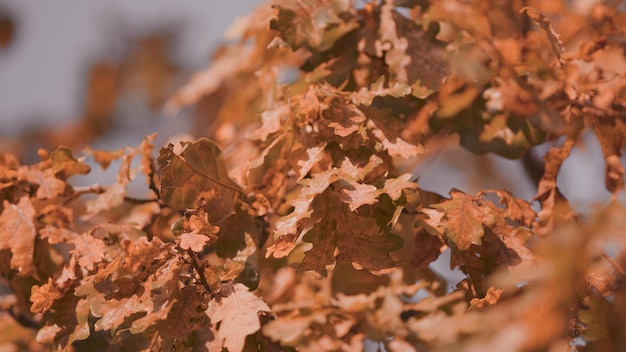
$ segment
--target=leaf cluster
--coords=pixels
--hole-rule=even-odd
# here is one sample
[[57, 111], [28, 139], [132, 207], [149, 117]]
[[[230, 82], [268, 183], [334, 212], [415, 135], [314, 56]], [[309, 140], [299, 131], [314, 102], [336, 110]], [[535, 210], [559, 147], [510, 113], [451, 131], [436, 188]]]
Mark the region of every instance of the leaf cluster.
[[[624, 170], [620, 158], [624, 139], [623, 116], [626, 111], [623, 42], [626, 17], [618, 5], [595, 4], [588, 14], [577, 13], [561, 0], [525, 8], [517, 2], [437, 0], [372, 2], [356, 8], [350, 0], [278, 0], [259, 7], [237, 29], [242, 39], [219, 50], [211, 67], [199, 73], [166, 104], [170, 110], [190, 105], [212, 106], [211, 128], [201, 139], [163, 146], [155, 159], [151, 135], [137, 147], [110, 151], [87, 150], [85, 157], [76, 158], [68, 147], [40, 153], [41, 163], [23, 166], [13, 155], [0, 153], [0, 274], [11, 293], [2, 297], [1, 324], [14, 336], [3, 343], [34, 350], [32, 339], [53, 349], [97, 349], [105, 346], [131, 350], [248, 351], [264, 350], [359, 351], [369, 339], [390, 351], [445, 350], [503, 350], [526, 351], [566, 349], [583, 340], [576, 350], [626, 349], [622, 331], [626, 318], [626, 242], [623, 233], [626, 208], [616, 200], [623, 187]], [[438, 150], [444, 135], [459, 135], [461, 145], [476, 153], [495, 153], [508, 158], [521, 158], [532, 146], [553, 142], [545, 157], [534, 199], [524, 201], [505, 189], [486, 189], [473, 196], [453, 187], [446, 197], [421, 188], [410, 169], [422, 154]], [[606, 163], [605, 182], [614, 199], [585, 220], [576, 214], [556, 185], [559, 170], [585, 130], [598, 136]], [[70, 180], [91, 172], [84, 158], [91, 157], [104, 168], [119, 164], [116, 182], [110, 185], [76, 186]], [[463, 272], [462, 282], [450, 282], [436, 269], [442, 252], [450, 252], [449, 267]], [[128, 186], [143, 173], [146, 199], [128, 197]]]

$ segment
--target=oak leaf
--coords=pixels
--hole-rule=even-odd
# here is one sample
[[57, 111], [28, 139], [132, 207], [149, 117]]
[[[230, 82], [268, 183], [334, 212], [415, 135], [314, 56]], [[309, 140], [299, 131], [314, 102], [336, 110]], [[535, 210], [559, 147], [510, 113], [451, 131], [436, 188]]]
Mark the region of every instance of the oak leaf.
[[214, 327], [221, 322], [219, 329], [215, 328], [216, 332], [216, 339], [230, 352], [241, 352], [244, 347], [246, 336], [254, 333], [261, 328], [261, 324], [258, 313], [262, 311], [270, 311], [269, 307], [262, 299], [251, 292], [242, 284], [237, 283], [235, 284], [223, 285], [220, 289], [220, 300], [211, 300], [206, 311]]
[[3, 203], [4, 209], [0, 217], [0, 249], [10, 249], [12, 255], [10, 263], [12, 269], [18, 270], [19, 275], [26, 276], [33, 274], [35, 271], [35, 267], [33, 263], [34, 248], [36, 233], [36, 228], [33, 219], [36, 211], [28, 197], [22, 197], [17, 204], [11, 204], [5, 199]]
[[130, 331], [135, 334], [144, 332], [152, 326], [163, 323], [167, 319], [172, 308], [177, 302], [180, 292], [178, 282], [178, 276], [180, 273], [180, 261], [178, 257], [173, 257], [156, 270], [154, 274], [149, 276], [143, 286], [145, 288], [141, 299], [152, 302], [152, 308], [146, 311], [146, 315], [137, 319], [132, 322]]
[[161, 199], [170, 206], [177, 209], [193, 209], [199, 207], [206, 209], [210, 223], [217, 224], [235, 212], [235, 199], [237, 195], [243, 193], [239, 186], [229, 178], [226, 162], [220, 149], [212, 142], [205, 137], [194, 142], [186, 142], [182, 145], [186, 148], [178, 155], [174, 152], [172, 144], [165, 148], [161, 148], [158, 162], [161, 169]]
[[94, 265], [102, 261], [106, 247], [105, 243], [101, 239], [95, 238], [88, 234], [83, 234], [72, 241], [76, 248], [71, 251], [77, 259], [80, 266], [88, 270], [94, 270]]
[[358, 215], [337, 199], [338, 197], [333, 190], [327, 190], [315, 199], [312, 208], [315, 209], [310, 223], [311, 229], [304, 235], [303, 240], [313, 244], [312, 248], [306, 252], [302, 264], [302, 269], [315, 271], [324, 276], [327, 274], [327, 268], [333, 266], [338, 254], [350, 262], [358, 269], [363, 268], [375, 274], [379, 274], [387, 272], [395, 267], [395, 262], [388, 254], [402, 247], [404, 241], [398, 236], [380, 228], [375, 218]]
[[289, 114], [289, 104], [283, 104], [261, 113], [261, 126], [252, 132], [246, 135], [249, 138], [255, 140], [259, 140], [263, 142], [267, 140], [268, 136], [280, 130], [281, 126], [283, 122]]
[[303, 187], [300, 192], [297, 199], [289, 203], [295, 208], [291, 213], [281, 218], [276, 222], [274, 235], [275, 243], [267, 250], [266, 257], [273, 255], [278, 258], [288, 255], [295, 246], [295, 239], [299, 236], [298, 227], [298, 222], [303, 219], [310, 217], [312, 211], [309, 206], [313, 201], [315, 196], [325, 191], [338, 177], [334, 169], [313, 174], [311, 178], [304, 179], [299, 182]]
[[101, 150], [94, 150], [88, 147], [85, 150], [85, 152], [92, 156], [102, 169], [107, 169], [110, 164], [121, 157], [125, 154], [124, 148], [113, 151]]
[[141, 300], [139, 296], [133, 294], [130, 298], [112, 299], [106, 300], [100, 305], [98, 310], [92, 310], [92, 314], [99, 318], [95, 323], [94, 326], [95, 331], [110, 331], [115, 334], [116, 329], [121, 326], [124, 322], [134, 314], [141, 313], [152, 310], [152, 302], [148, 300]]
[[307, 160], [301, 160], [297, 162], [297, 163], [300, 168], [298, 171], [298, 181], [305, 177], [312, 168], [315, 165], [322, 159], [324, 155], [324, 151], [326, 144], [324, 143], [323, 145], [315, 147], [309, 148], [306, 151], [308, 158]]
[[32, 303], [30, 310], [34, 313], [43, 313], [47, 311], [57, 299], [61, 297], [62, 295], [58, 288], [56, 286], [51, 278], [48, 278], [48, 282], [40, 286], [36, 285], [32, 287], [31, 292], [30, 300]]
[[131, 164], [133, 157], [133, 153], [123, 156], [121, 165], [116, 178], [116, 183], [106, 188], [104, 192], [100, 194], [94, 199], [86, 201], [87, 211], [83, 219], [87, 219], [96, 214], [116, 207], [122, 204], [127, 193], [127, 186], [133, 178], [134, 176], [131, 170]]
[[512, 193], [506, 190], [494, 190], [488, 189], [479, 193], [479, 195], [486, 193], [496, 193], [500, 198], [500, 204], [506, 205], [506, 210], [505, 214], [507, 218], [529, 227], [534, 223], [537, 215], [528, 202], [514, 197]]
[[203, 251], [204, 247], [213, 239], [203, 234], [186, 233], [179, 236], [178, 238], [180, 242], [179, 245], [182, 249], [189, 250], [198, 253]]
[[342, 191], [346, 197], [342, 197], [342, 201], [349, 204], [350, 210], [353, 211], [363, 205], [367, 204], [371, 205], [376, 203], [378, 196], [383, 192], [374, 186], [367, 184], [355, 183], [350, 185], [350, 188], [342, 189]]
[[471, 244], [481, 245], [484, 234], [483, 224], [492, 224], [495, 220], [487, 214], [474, 203], [474, 197], [454, 189], [450, 193], [451, 199], [437, 204], [431, 205], [432, 208], [444, 210], [446, 219], [445, 224], [445, 235], [461, 250], [467, 250]]
[[48, 325], [40, 329], [37, 334], [36, 339], [38, 343], [45, 344], [51, 344], [53, 343], [55, 338], [60, 331], [62, 331], [62, 328], [56, 324], [52, 325]]
[[415, 189], [418, 187], [417, 183], [411, 182], [410, 183], [410, 179], [414, 176], [410, 174], [403, 174], [398, 177], [386, 179], [382, 190], [389, 195], [391, 199], [395, 201], [399, 199], [402, 194], [402, 190], [407, 189]]
[[618, 193], [624, 186], [624, 179], [625, 169], [620, 159], [625, 138], [623, 131], [616, 127], [615, 122], [603, 121], [599, 119], [593, 119], [593, 128], [601, 147], [605, 161], [605, 180], [606, 188], [614, 195]]
[[66, 179], [75, 175], [84, 175], [90, 172], [90, 167], [82, 162], [82, 160], [76, 159], [69, 148], [65, 147], [60, 147], [50, 154], [50, 158], [52, 162], [52, 169], [53, 173], [63, 179]]
[[338, 25], [346, 28], [346, 23], [338, 16], [342, 13], [348, 11], [350, 4], [349, 0], [307, 0], [295, 2], [287, 0], [278, 0], [274, 2], [274, 6], [279, 9], [277, 18], [271, 21], [270, 28], [281, 32], [281, 37], [295, 50], [305, 45], [316, 48], [324, 44], [325, 47], [330, 47], [333, 43], [324, 43], [326, 28], [332, 25]]
[[50, 167], [42, 170], [34, 167], [21, 167], [18, 171], [21, 178], [23, 178], [30, 183], [38, 185], [36, 196], [39, 199], [52, 199], [64, 193], [67, 185], [64, 181], [56, 177], [54, 172]]

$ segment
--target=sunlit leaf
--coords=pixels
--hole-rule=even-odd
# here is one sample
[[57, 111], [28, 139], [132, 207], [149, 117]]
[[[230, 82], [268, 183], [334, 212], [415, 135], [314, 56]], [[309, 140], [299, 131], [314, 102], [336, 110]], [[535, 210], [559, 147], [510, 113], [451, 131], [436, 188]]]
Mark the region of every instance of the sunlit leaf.
[[4, 203], [4, 209], [0, 217], [0, 249], [8, 249], [12, 252], [11, 262], [11, 268], [17, 270], [19, 274], [25, 276], [33, 274], [35, 270], [33, 263], [36, 229], [33, 220], [36, 211], [28, 197], [22, 197], [17, 204], [11, 204], [5, 200]]
[[[261, 327], [258, 313], [261, 311], [270, 311], [269, 307], [264, 303], [262, 299], [252, 293], [242, 284], [235, 284], [231, 285], [225, 285], [220, 288], [220, 298], [219, 302], [215, 300], [210, 301], [206, 313], [210, 318], [215, 330], [217, 331], [216, 338], [218, 342], [229, 351], [235, 352], [239, 352], [243, 351], [246, 337], [258, 331]], [[232, 312], [236, 312], [236, 319], [232, 318]], [[221, 322], [219, 329], [214, 326]]]

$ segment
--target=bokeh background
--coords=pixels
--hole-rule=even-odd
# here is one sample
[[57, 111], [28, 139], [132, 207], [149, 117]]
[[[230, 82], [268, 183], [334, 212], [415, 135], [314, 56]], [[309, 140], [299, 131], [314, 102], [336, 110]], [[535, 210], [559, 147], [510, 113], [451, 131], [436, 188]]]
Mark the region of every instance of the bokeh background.
[[[133, 143], [142, 136], [158, 130], [162, 135], [179, 132], [189, 128], [189, 112], [182, 112], [173, 118], [165, 118], [161, 108], [164, 100], [194, 72], [207, 66], [213, 52], [224, 38], [228, 28], [237, 18], [250, 12], [261, 0], [240, 0], [227, 2], [212, 0], [183, 0], [179, 1], [151, 0], [125, 1], [62, 0], [53, 2], [44, 0], [19, 1], [1, 0], [0, 11], [3, 44], [0, 50], [0, 136], [3, 140], [2, 148], [23, 154], [28, 158], [33, 157], [31, 145], [60, 141], [78, 147], [84, 142], [95, 143], [100, 147], [114, 147]], [[91, 126], [97, 136], [74, 136], [60, 131], [78, 127], [72, 124], [83, 119], [89, 120], [99, 128]], [[24, 138], [32, 139], [30, 146], [21, 145]], [[48, 132], [60, 134], [55, 138], [47, 137]]]
[[[250, 12], [261, 0], [218, 1], [214, 0], [135, 0], [131, 1], [115, 0], [104, 1], [86, 0], [40, 0], [22, 1], [0, 0], [0, 151], [17, 154], [25, 162], [37, 162], [37, 148], [53, 149], [59, 144], [67, 145], [79, 151], [86, 145], [109, 149], [138, 144], [145, 135], [157, 132], [156, 146], [164, 144], [171, 136], [183, 133], [202, 134], [195, 129], [193, 108], [180, 111], [173, 115], [164, 113], [163, 105], [167, 98], [186, 82], [194, 72], [208, 66], [213, 52], [218, 49], [220, 43], [228, 40], [228, 28], [237, 18]], [[535, 193], [536, 187], [525, 174], [520, 162], [492, 156], [475, 156], [452, 143], [447, 148], [428, 153], [413, 170], [423, 188], [446, 194], [453, 186], [472, 194], [483, 188], [507, 188], [520, 198], [530, 200]], [[606, 201], [610, 195], [604, 188], [602, 155], [596, 138], [587, 134], [566, 162], [558, 180], [561, 190], [579, 212], [588, 213], [596, 203]], [[543, 146], [532, 151], [540, 158], [549, 146]]]

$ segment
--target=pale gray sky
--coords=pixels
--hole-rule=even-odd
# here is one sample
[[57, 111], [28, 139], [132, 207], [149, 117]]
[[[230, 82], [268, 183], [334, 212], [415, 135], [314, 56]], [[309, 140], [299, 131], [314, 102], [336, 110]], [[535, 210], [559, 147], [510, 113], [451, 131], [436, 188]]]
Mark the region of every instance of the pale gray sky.
[[209, 56], [230, 24], [238, 17], [248, 13], [262, 0], [240, 0], [230, 1], [208, 0], [135, 0], [131, 1], [119, 0], [98, 1], [94, 0], [34, 0], [24, 1], [0, 0], [0, 7], [6, 8], [17, 17], [16, 35], [10, 47], [0, 52], [0, 136], [11, 136], [22, 132], [29, 124], [41, 122], [44, 117], [47, 123], [54, 124], [71, 119], [81, 113], [81, 90], [84, 86], [85, 70], [91, 61], [106, 54], [110, 50], [115, 49], [116, 38], [110, 34], [122, 27], [120, 34], [125, 30], [144, 32], [170, 24], [182, 24], [181, 40], [177, 44], [177, 59], [187, 66], [198, 68], [206, 66]]

